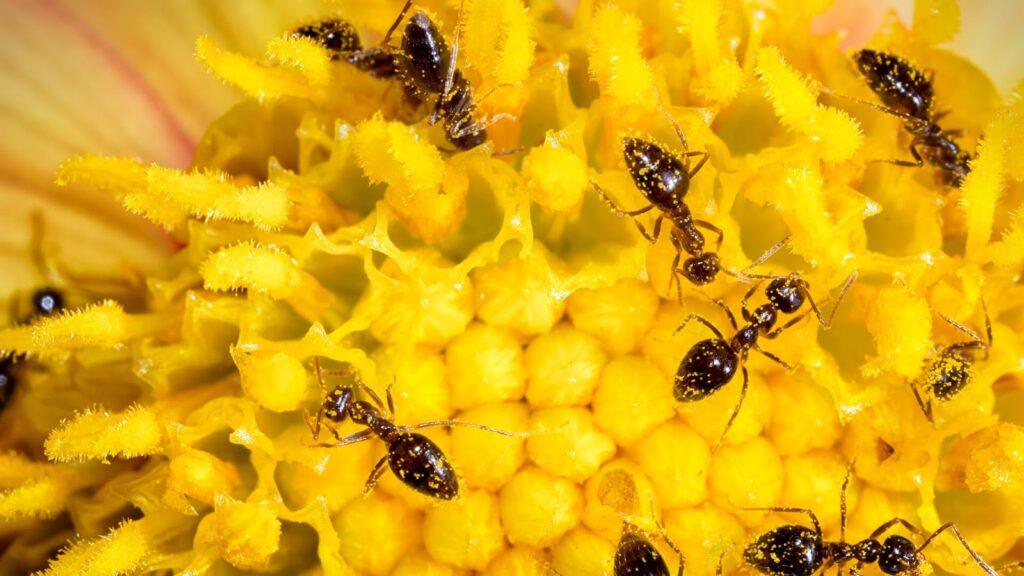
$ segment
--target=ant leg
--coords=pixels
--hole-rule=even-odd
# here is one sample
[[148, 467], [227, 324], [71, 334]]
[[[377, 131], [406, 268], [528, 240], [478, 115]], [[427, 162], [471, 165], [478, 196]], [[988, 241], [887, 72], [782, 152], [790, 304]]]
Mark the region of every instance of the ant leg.
[[753, 348], [763, 355], [779, 364], [784, 367], [787, 371], [791, 372], [795, 371], [795, 367], [786, 362], [774, 354], [766, 351], [755, 345]]
[[908, 122], [921, 122], [921, 119], [870, 101], [836, 92], [824, 86], [819, 86], [820, 92], [824, 94], [854, 102], [871, 107], [879, 111], [902, 119]]
[[710, 153], [706, 151], [688, 153], [683, 156], [703, 155], [703, 157], [699, 160], [697, 164], [693, 169], [688, 172], [688, 177], [692, 179], [700, 170], [709, 159], [710, 157]]
[[853, 271], [847, 278], [842, 286], [827, 320], [824, 319], [818, 307], [809, 293], [807, 295], [808, 301], [821, 326], [826, 329], [830, 328], [832, 322], [839, 306], [844, 299], [848, 291], [859, 275], [859, 271]]
[[[653, 519], [660, 532], [661, 537], [666, 543], [677, 555], [679, 559], [679, 566], [677, 576], [683, 576], [685, 564], [685, 556], [675, 543], [669, 538], [666, 530], [661, 522], [655, 517]], [[653, 507], [652, 509], [652, 515], [653, 513]]]
[[724, 337], [718, 329], [705, 318], [692, 312], [677, 329], [672, 333], [674, 335], [683, 329], [692, 320], [698, 320], [714, 333], [719, 340], [724, 340]]
[[392, 35], [400, 24], [404, 19], [408, 11], [411, 7], [413, 3], [413, 0], [407, 0], [407, 1], [396, 19], [387, 31], [381, 43], [383, 45], [387, 45]]
[[872, 162], [882, 162], [905, 167], [914, 167], [919, 168], [924, 166], [924, 161], [917, 149], [917, 143], [916, 140], [910, 146], [910, 151], [915, 161], [898, 160], [892, 159], [883, 159], [869, 160]]
[[311, 433], [313, 440], [317, 441], [319, 437], [320, 427], [324, 410], [322, 406], [321, 406], [317, 413], [315, 424], [311, 419], [308, 409], [303, 409], [303, 417], [305, 422]]
[[329, 392], [323, 380], [323, 371], [320, 364], [318, 356], [314, 356], [313, 359], [314, 368], [316, 373], [319, 385], [323, 394], [325, 395]]
[[1016, 561], [1018, 562], [1013, 562], [1000, 566], [998, 572], [1004, 574], [1008, 574], [1012, 571], [1020, 570], [1024, 565], [1024, 561]]
[[708, 222], [701, 220], [694, 220], [694, 225], [702, 227], [716, 234], [718, 238], [717, 239], [715, 252], [719, 251], [724, 238], [724, 234], [721, 229]]
[[725, 311], [728, 319], [734, 330], [738, 330], [738, 325], [735, 317], [733, 313], [729, 308], [721, 299], [715, 299], [711, 301], [720, 308]]
[[941, 533], [947, 530], [951, 530], [960, 542], [980, 567], [991, 576], [998, 576], [996, 572], [985, 562], [975, 550], [971, 547], [953, 522], [947, 522], [930, 535], [917, 550], [919, 554]]
[[614, 201], [608, 195], [602, 187], [592, 180], [590, 180], [591, 184], [599, 194], [605, 203], [615, 212], [620, 216], [628, 216], [633, 217], [641, 215], [653, 209], [654, 205], [650, 204], [643, 208], [637, 210], [629, 211], [623, 209], [616, 205]]
[[444, 420], [440, 421], [435, 421], [425, 422], [405, 427], [406, 429], [411, 430], [439, 426], [458, 426], [477, 429], [494, 433], [511, 438], [527, 437], [533, 434], [529, 432], [509, 432], [481, 424], [463, 421], [453, 420]]
[[748, 508], [744, 507], [738, 509], [749, 511], [760, 511], [781, 512], [802, 513], [807, 514], [814, 526], [819, 539], [822, 537], [821, 525], [813, 511], [805, 508], [791, 507], [758, 507]]
[[514, 115], [509, 113], [501, 112], [460, 128], [452, 133], [453, 137], [458, 138], [484, 130], [502, 120], [514, 120], [518, 118]]
[[[676, 284], [677, 298], [678, 302], [683, 305], [681, 286], [683, 281], [679, 278], [681, 274], [678, 269], [678, 267], [682, 252], [680, 248], [676, 245], [676, 253], [673, 259], [670, 270], [673, 272], [670, 275], [668, 289], [670, 291], [672, 290], [673, 284]], [[661, 221], [660, 216], [655, 226], [657, 226]]]
[[723, 431], [719, 438], [711, 449], [713, 455], [721, 445], [727, 433], [731, 428], [740, 411], [745, 399], [749, 384], [748, 372], [745, 366], [742, 367], [743, 377], [743, 382], [740, 393], [740, 397], [732, 413], [729, 418]]
[[459, 43], [465, 0], [461, 0], [460, 5], [459, 13], [456, 25], [449, 65], [442, 95], [439, 99], [439, 103], [443, 97], [450, 94], [455, 75], [457, 58], [459, 47]]
[[845, 475], [841, 490], [841, 499], [840, 503], [841, 519], [841, 531], [840, 542], [845, 542], [845, 534], [847, 522], [847, 495], [849, 483], [851, 479], [856, 461], [855, 457], [849, 464]]
[[338, 442], [333, 444], [325, 443], [319, 443], [314, 446], [321, 447], [326, 447], [333, 448], [346, 446], [367, 440], [373, 437], [375, 433], [371, 430], [367, 429], [339, 438]]
[[364, 496], [370, 494], [385, 470], [384, 466], [387, 461], [388, 456], [385, 455], [375, 464], [364, 486], [363, 494]]
[[917, 382], [912, 382], [910, 385], [916, 399], [926, 418], [930, 423], [934, 423], [932, 408], [932, 403], [930, 398], [925, 399], [921, 394]]
[[639, 221], [634, 218], [634, 223], [639, 231], [648, 242], [652, 244], [656, 243], [660, 235], [661, 227], [663, 216], [659, 215], [655, 222], [653, 235], [648, 234], [645, 228]]

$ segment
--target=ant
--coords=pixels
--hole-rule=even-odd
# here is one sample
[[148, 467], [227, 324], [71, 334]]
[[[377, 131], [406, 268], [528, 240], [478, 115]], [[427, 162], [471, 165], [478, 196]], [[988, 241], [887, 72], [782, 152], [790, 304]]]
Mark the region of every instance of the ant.
[[[32, 312], [23, 318], [22, 322], [29, 322], [37, 318], [54, 315], [64, 309], [64, 297], [63, 292], [56, 288], [50, 287], [35, 289], [30, 298]], [[18, 361], [24, 357], [13, 355], [0, 357], [0, 411], [8, 404], [14, 392], [17, 381], [15, 373]]]
[[854, 52], [854, 62], [870, 88], [882, 102], [883, 106], [861, 101], [863, 103], [904, 120], [904, 127], [913, 137], [909, 148], [914, 161], [892, 160], [893, 165], [920, 167], [927, 163], [939, 170], [935, 178], [945, 186], [960, 187], [970, 170], [969, 162], [973, 156], [961, 150], [953, 138], [963, 135], [961, 130], [944, 130], [936, 123], [949, 112], [934, 113], [934, 90], [931, 77], [923, 73], [906, 60], [893, 54], [867, 49]]
[[[666, 218], [672, 225], [671, 240], [676, 250], [671, 269], [670, 287], [677, 282], [677, 293], [681, 301], [680, 275], [698, 286], [712, 283], [721, 269], [720, 260], [716, 252], [720, 249], [723, 238], [723, 231], [709, 222], [694, 218], [684, 200], [692, 179], [701, 169], [711, 156], [707, 151], [690, 152], [681, 128], [676, 121], [666, 112], [684, 149], [681, 157], [649, 140], [631, 137], [623, 138], [624, 159], [631, 177], [648, 202], [648, 206], [635, 210], [624, 210], [616, 204], [602, 187], [592, 180], [591, 184], [608, 206], [620, 216], [632, 217], [639, 231], [648, 242], [655, 244], [660, 236], [662, 223]], [[636, 217], [655, 209], [661, 212], [654, 223], [653, 234], [649, 233]], [[705, 237], [698, 227], [711, 231], [718, 236], [715, 251], [705, 252]], [[691, 170], [689, 159], [696, 156], [702, 157]], [[684, 252], [689, 255], [680, 269], [679, 264]]]
[[[402, 81], [408, 96], [414, 101], [421, 101], [432, 95], [438, 96], [428, 122], [431, 126], [441, 121], [447, 140], [459, 151], [471, 150], [487, 141], [486, 127], [508, 115], [499, 115], [484, 121], [476, 122], [474, 115], [477, 105], [469, 82], [456, 67], [460, 29], [456, 26], [454, 42], [450, 50], [437, 26], [424, 12], [418, 12], [411, 17], [404, 30], [400, 48], [391, 47], [388, 43], [412, 6], [414, 0], [408, 0], [384, 37], [380, 47], [354, 51], [346, 57], [349, 62], [380, 77], [398, 76]], [[464, 5], [460, 9], [460, 19]]]
[[[680, 362], [674, 381], [674, 398], [680, 402], [694, 402], [708, 397], [730, 382], [740, 367], [743, 374], [743, 383], [738, 402], [712, 451], [717, 450], [738, 415], [748, 389], [749, 377], [745, 365], [749, 352], [753, 349], [792, 372], [793, 367], [775, 355], [760, 348], [758, 341], [759, 337], [773, 339], [805, 317], [810, 312], [805, 312], [776, 328], [779, 314], [795, 314], [806, 300], [823, 328], [829, 328], [840, 303], [857, 276], [855, 271], [846, 280], [827, 320], [822, 315], [810, 295], [808, 282], [796, 273], [785, 276], [753, 276], [760, 279], [746, 293], [741, 302], [742, 315], [746, 325], [739, 327], [732, 311], [720, 300], [712, 301], [725, 311], [734, 331], [734, 336], [729, 340], [707, 319], [692, 312], [674, 332], [679, 333], [691, 320], [698, 320], [715, 334], [716, 338], [702, 340], [693, 345]], [[772, 279], [765, 291], [768, 302], [759, 306], [751, 313], [747, 303], [763, 279]]]
[[[876, 563], [883, 573], [893, 576], [919, 576], [926, 561], [923, 552], [936, 537], [947, 530], [951, 531], [979, 566], [990, 576], [999, 576], [971, 547], [953, 522], [947, 522], [929, 535], [902, 518], [894, 518], [882, 524], [867, 539], [852, 544], [845, 541], [847, 514], [846, 494], [853, 466], [851, 462], [842, 486], [841, 501], [841, 528], [839, 541], [828, 541], [824, 539], [819, 521], [811, 509], [788, 507], [748, 508], [744, 510], [803, 513], [809, 517], [815, 529], [793, 524], [779, 526], [761, 535], [744, 550], [744, 559], [761, 573], [771, 576], [811, 576], [832, 566], [840, 567], [856, 559], [856, 567], [849, 570], [852, 576], [861, 576], [862, 565]], [[924, 542], [917, 548], [909, 538], [893, 534], [880, 543], [879, 538], [897, 524], [923, 538]]]
[[[966, 387], [971, 382], [971, 369], [976, 359], [987, 360], [993, 340], [991, 322], [983, 296], [981, 302], [985, 319], [986, 339], [982, 339], [977, 333], [952, 319], [936, 311], [934, 312], [952, 326], [968, 336], [970, 340], [950, 344], [941, 348], [935, 358], [929, 363], [924, 372], [923, 381], [919, 380], [911, 385], [917, 401], [929, 422], [934, 423], [932, 405], [933, 398], [943, 401], [949, 400]], [[922, 396], [922, 386], [925, 392]]]
[[[454, 420], [432, 421], [409, 426], [394, 424], [395, 409], [389, 385], [386, 392], [387, 408], [376, 393], [364, 383], [358, 373], [350, 369], [330, 373], [337, 375], [353, 375], [354, 386], [339, 385], [329, 392], [323, 380], [318, 357], [313, 359], [320, 388], [326, 394], [313, 422], [307, 410], [303, 417], [312, 434], [314, 441], [318, 440], [321, 424], [339, 440], [336, 444], [317, 444], [323, 447], [339, 447], [367, 440], [376, 435], [387, 445], [387, 453], [374, 466], [365, 484], [364, 495], [372, 490], [383, 473], [386, 462], [396, 477], [413, 490], [434, 498], [451, 501], [459, 496], [458, 480], [454, 469], [440, 448], [428, 437], [410, 430], [436, 426], [463, 426], [479, 429], [509, 437], [520, 437], [525, 433], [512, 433], [479, 424]], [[347, 419], [367, 429], [342, 437], [333, 425], [342, 423]], [[357, 389], [366, 392], [373, 403], [356, 398]]]

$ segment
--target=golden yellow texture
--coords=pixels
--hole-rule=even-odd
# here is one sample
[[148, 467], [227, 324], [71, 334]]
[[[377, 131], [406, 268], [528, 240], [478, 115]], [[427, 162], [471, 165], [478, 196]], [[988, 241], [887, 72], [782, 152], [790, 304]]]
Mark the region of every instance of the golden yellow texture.
[[[875, 101], [834, 34], [813, 36], [810, 22], [829, 2], [791, 1], [763, 5], [735, 0], [587, 2], [568, 15], [552, 1], [469, 0], [465, 3], [424, 0], [410, 9], [430, 15], [449, 44], [459, 30], [458, 70], [473, 88], [473, 118], [489, 129], [487, 144], [455, 152], [440, 123], [429, 124], [436, 94], [417, 107], [398, 78], [372, 76], [283, 24], [277, 36], [259, 39], [265, 53], [231, 50], [204, 36], [194, 43], [198, 64], [239, 91], [242, 101], [209, 126], [186, 171], [123, 157], [77, 156], [56, 167], [56, 183], [110, 196], [171, 234], [182, 249], [129, 285], [132, 302], [114, 303], [110, 288], [68, 275], [69, 311], [0, 329], [0, 350], [27, 355], [16, 374], [27, 384], [5, 409], [20, 425], [0, 463], [0, 516], [42, 532], [74, 529], [79, 538], [47, 540], [42, 574], [211, 574], [440, 575], [609, 574], [626, 521], [652, 540], [674, 573], [678, 560], [657, 526], [685, 553], [687, 575], [713, 574], [723, 553], [725, 574], [755, 572], [741, 561], [744, 546], [779, 523], [806, 523], [803, 515], [749, 508], [796, 507], [813, 509], [829, 539], [839, 538], [841, 488], [850, 463], [847, 539], [855, 542], [897, 515], [929, 533], [950, 520], [993, 565], [1020, 558], [1024, 533], [1024, 426], [1019, 268], [1023, 260], [1021, 94], [1003, 101], [976, 66], [938, 46], [958, 30], [960, 11], [952, 1], [919, 2], [911, 30], [891, 17], [869, 45], [905, 56], [934, 75], [936, 100], [973, 160], [960, 190], [937, 187], [933, 167], [908, 168], [877, 161], [909, 157], [901, 122], [855, 100]], [[673, 222], [664, 220], [653, 244], [596, 193], [594, 183], [627, 212], [646, 206], [623, 158], [623, 137], [650, 139], [695, 167], [701, 152], [710, 154], [683, 197], [694, 217], [723, 230], [723, 241], [705, 227], [705, 250], [718, 253], [723, 271], [706, 287], [673, 279]], [[697, 314], [730, 338], [736, 333], [717, 299], [744, 323], [765, 300], [766, 276], [798, 272], [824, 315], [839, 306], [827, 331], [811, 315], [759, 343], [793, 370], [753, 350], [743, 361], [750, 380], [740, 408], [741, 373], [705, 400], [682, 403], [672, 394], [680, 361], [697, 342], [714, 336]], [[365, 481], [388, 448], [364, 426], [332, 416], [322, 402], [338, 386], [351, 386], [360, 401], [382, 397], [381, 415], [405, 427], [454, 419], [511, 433], [443, 423], [415, 430], [434, 442], [457, 472], [459, 496], [449, 501], [423, 496], [397, 478], [387, 460], [372, 491]], [[336, 0], [308, 20], [342, 16], [353, 23], [364, 47], [375, 47], [403, 3]], [[982, 572], [948, 532], [923, 552], [935, 569], [963, 575]], [[942, 380], [933, 370], [967, 365], [970, 380], [949, 400], [919, 387]], [[15, 554], [40, 547], [27, 527], [10, 545]], [[658, 209], [635, 217], [646, 232], [657, 230]], [[785, 237], [783, 249], [751, 270], [742, 270]], [[840, 303], [838, 288], [854, 271], [858, 278]], [[935, 410], [927, 419], [911, 384]], [[992, 345], [987, 344], [984, 309], [992, 322]], [[402, 22], [389, 46], [401, 46]], [[967, 359], [942, 359], [952, 349]]]

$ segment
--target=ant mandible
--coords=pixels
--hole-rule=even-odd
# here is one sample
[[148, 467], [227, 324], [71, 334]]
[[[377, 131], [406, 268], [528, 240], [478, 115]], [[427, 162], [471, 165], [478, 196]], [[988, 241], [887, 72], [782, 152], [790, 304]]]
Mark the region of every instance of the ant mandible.
[[949, 324], [968, 336], [970, 340], [947, 345], [941, 348], [935, 358], [928, 364], [921, 379], [910, 384], [916, 399], [929, 422], [933, 422], [932, 398], [946, 402], [964, 389], [971, 382], [971, 369], [980, 352], [982, 361], [987, 360], [992, 342], [992, 327], [986, 304], [982, 295], [981, 304], [985, 319], [986, 340], [982, 340], [977, 333], [945, 315], [933, 310], [939, 316]]
[[[794, 314], [808, 301], [822, 328], [829, 328], [841, 301], [857, 276], [855, 271], [846, 280], [827, 320], [822, 315], [810, 295], [808, 282], [797, 274], [782, 276], [754, 276], [760, 280], [748, 290], [741, 302], [742, 315], [746, 325], [740, 328], [731, 310], [720, 300], [712, 301], [724, 310], [734, 330], [734, 336], [728, 341], [708, 319], [692, 312], [674, 332], [680, 332], [691, 320], [697, 320], [713, 332], [716, 338], [702, 340], [693, 345], [680, 362], [674, 380], [674, 398], [680, 402], [693, 402], [707, 398], [731, 381], [739, 367], [743, 372], [743, 381], [739, 399], [721, 435], [711, 450], [716, 451], [737, 417], [744, 401], [750, 380], [745, 364], [750, 350], [755, 350], [792, 372], [793, 367], [775, 355], [760, 348], [757, 341], [761, 337], [773, 339], [806, 316], [807, 311], [776, 328], [779, 314]], [[765, 292], [768, 303], [760, 305], [751, 312], [748, 307], [748, 301], [763, 279], [772, 278]]]
[[860, 102], [902, 119], [905, 123], [904, 127], [913, 137], [909, 148], [914, 161], [892, 160], [895, 165], [921, 167], [926, 163], [938, 169], [937, 178], [944, 186], [960, 187], [970, 170], [971, 155], [962, 151], [953, 138], [963, 135], [959, 130], [943, 130], [937, 123], [947, 112], [935, 113], [933, 109], [934, 101], [934, 90], [931, 78], [899, 56], [869, 49], [863, 49], [854, 53], [854, 62], [870, 88], [882, 102], [883, 106], [868, 102]]
[[[852, 544], [845, 541], [847, 515], [846, 494], [853, 467], [851, 462], [842, 486], [841, 501], [841, 528], [839, 541], [826, 541], [823, 536], [820, 523], [812, 510], [793, 507], [745, 508], [752, 511], [803, 513], [809, 517], [814, 528], [793, 524], [779, 526], [761, 535], [744, 550], [744, 559], [758, 571], [769, 576], [811, 576], [832, 566], [840, 567], [856, 559], [856, 567], [849, 570], [853, 576], [860, 576], [862, 565], [876, 563], [883, 573], [893, 576], [919, 576], [922, 572], [922, 566], [926, 561], [922, 551], [939, 535], [948, 530], [952, 532], [979, 566], [990, 576], [999, 576], [971, 547], [953, 522], [947, 522], [929, 535], [902, 518], [894, 518], [882, 524], [867, 539]], [[917, 547], [906, 537], [893, 534], [880, 543], [879, 538], [897, 524], [925, 540]]]
[[[509, 437], [519, 437], [526, 434], [506, 432], [480, 424], [454, 420], [432, 421], [409, 426], [394, 424], [395, 409], [389, 386], [386, 392], [387, 407], [378, 395], [362, 381], [358, 373], [352, 370], [342, 370], [331, 374], [354, 376], [354, 386], [340, 385], [329, 391], [324, 383], [318, 357], [313, 360], [320, 386], [325, 395], [314, 422], [307, 411], [303, 415], [315, 441], [319, 439], [321, 424], [339, 440], [334, 444], [317, 444], [322, 447], [340, 447], [377, 437], [385, 443], [388, 452], [374, 466], [365, 484], [364, 494], [371, 492], [384, 471], [384, 464], [388, 465], [397, 478], [413, 490], [434, 498], [451, 501], [459, 496], [459, 487], [456, 472], [440, 448], [428, 437], [410, 430], [439, 426], [461, 426], [479, 429]], [[333, 425], [342, 423], [347, 419], [367, 429], [342, 437]], [[373, 403], [357, 399], [357, 390], [361, 390], [371, 397]]]

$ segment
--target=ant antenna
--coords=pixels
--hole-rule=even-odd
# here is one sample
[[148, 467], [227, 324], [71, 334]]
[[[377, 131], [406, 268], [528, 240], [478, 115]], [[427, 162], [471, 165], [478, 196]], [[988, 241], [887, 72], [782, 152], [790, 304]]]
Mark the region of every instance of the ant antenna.
[[842, 485], [840, 505], [841, 517], [841, 525], [840, 542], [845, 542], [845, 534], [847, 522], [847, 493], [848, 487], [856, 462], [856, 458], [853, 458], [848, 465], [845, 477]]
[[397, 28], [404, 19], [409, 10], [413, 4], [413, 0], [407, 0], [407, 1], [396, 19], [387, 31], [381, 43], [383, 45], [387, 45], [391, 37]]

